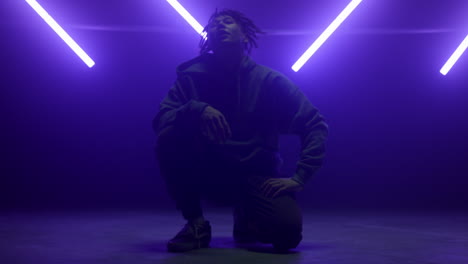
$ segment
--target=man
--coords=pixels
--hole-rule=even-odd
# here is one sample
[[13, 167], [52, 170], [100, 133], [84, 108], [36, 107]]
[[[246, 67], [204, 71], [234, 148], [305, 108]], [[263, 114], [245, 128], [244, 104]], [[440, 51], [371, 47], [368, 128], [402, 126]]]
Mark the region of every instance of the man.
[[[254, 242], [271, 243], [277, 251], [286, 251], [297, 246], [302, 238], [302, 216], [294, 194], [302, 189], [308, 179], [321, 165], [324, 153], [324, 144], [327, 134], [327, 126], [322, 117], [296, 86], [283, 75], [264, 66], [258, 65], [247, 55], [256, 44], [257, 33], [262, 33], [253, 22], [238, 11], [223, 10], [212, 15], [206, 28], [207, 38], [200, 41], [201, 55], [177, 67], [177, 80], [162, 102], [153, 123], [157, 136], [156, 153], [161, 173], [165, 180], [170, 194], [187, 222], [183, 229], [166, 244], [170, 252], [179, 252], [208, 247], [211, 239], [211, 225], [204, 219], [200, 203], [200, 198], [206, 198], [234, 206], [234, 240], [239, 243]], [[277, 152], [279, 134], [293, 133], [300, 136], [302, 148], [295, 175], [291, 177], [280, 177], [277, 171], [282, 161]]]

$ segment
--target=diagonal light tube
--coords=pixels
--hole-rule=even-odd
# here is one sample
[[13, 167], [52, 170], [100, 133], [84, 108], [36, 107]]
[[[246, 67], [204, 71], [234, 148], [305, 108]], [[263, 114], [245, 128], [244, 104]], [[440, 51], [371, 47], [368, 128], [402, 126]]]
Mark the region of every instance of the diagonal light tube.
[[317, 39], [306, 51], [291, 68], [296, 72], [299, 71], [302, 67], [333, 33], [341, 24], [354, 10], [363, 0], [352, 0], [351, 2], [338, 16], [328, 27]]
[[94, 67], [95, 63], [81, 48], [63, 29], [47, 12], [44, 8], [41, 7], [37, 1], [33, 0], [25, 0], [45, 21], [65, 42], [69, 46], [85, 63], [89, 68]]
[[166, 0], [194, 29], [198, 34], [206, 38], [206, 32], [203, 32], [203, 27], [177, 0]]
[[461, 56], [468, 47], [468, 35], [452, 55], [440, 71], [441, 74], [446, 75], [451, 69]]

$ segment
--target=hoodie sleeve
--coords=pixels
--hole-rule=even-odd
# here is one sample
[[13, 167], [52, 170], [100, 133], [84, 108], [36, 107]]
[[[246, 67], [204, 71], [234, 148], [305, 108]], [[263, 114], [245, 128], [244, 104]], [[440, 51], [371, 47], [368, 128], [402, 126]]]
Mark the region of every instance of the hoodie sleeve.
[[191, 131], [198, 125], [198, 121], [201, 114], [208, 105], [207, 103], [201, 102], [193, 99], [188, 90], [192, 89], [191, 82], [188, 76], [183, 77], [179, 77], [169, 91], [167, 95], [160, 104], [159, 111], [153, 121], [153, 128], [156, 134], [159, 135], [161, 131], [170, 126], [173, 126], [183, 130], [188, 129]]
[[325, 141], [328, 135], [328, 127], [323, 117], [304, 94], [289, 80], [285, 76], [276, 77], [274, 82], [279, 91], [277, 98], [277, 107], [279, 119], [279, 132], [285, 134], [296, 134], [300, 137], [301, 147], [300, 157], [297, 163], [296, 171], [292, 179], [303, 185], [308, 181], [311, 177], [322, 165], [325, 152]]

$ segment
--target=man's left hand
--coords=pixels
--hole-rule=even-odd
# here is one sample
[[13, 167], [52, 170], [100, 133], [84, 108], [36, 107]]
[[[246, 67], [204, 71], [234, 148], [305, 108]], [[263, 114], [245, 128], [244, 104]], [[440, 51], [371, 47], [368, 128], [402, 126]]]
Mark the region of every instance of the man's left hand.
[[287, 192], [297, 192], [302, 190], [303, 188], [299, 183], [295, 181], [290, 178], [272, 178], [265, 181], [260, 188], [262, 193], [267, 197], [272, 198], [276, 197], [281, 194]]

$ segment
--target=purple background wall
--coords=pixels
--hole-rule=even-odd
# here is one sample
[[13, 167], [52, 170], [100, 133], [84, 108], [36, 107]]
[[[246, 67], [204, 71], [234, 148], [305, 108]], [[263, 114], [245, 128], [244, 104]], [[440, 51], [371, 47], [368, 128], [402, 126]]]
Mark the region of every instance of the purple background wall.
[[[243, 11], [270, 34], [259, 39], [260, 48], [251, 55], [256, 61], [283, 72], [295, 82], [327, 118], [330, 128], [326, 164], [298, 197], [304, 207], [341, 208], [363, 207], [378, 208], [408, 207], [467, 208], [468, 200], [468, 54], [464, 55], [445, 78], [438, 72], [445, 61], [468, 33], [468, 4], [463, 1], [365, 1], [299, 73], [295, 73], [289, 68], [301, 54], [349, 1], [274, 1], [180, 0], [204, 24], [215, 7], [229, 7]], [[2, 57], [0, 100], [1, 128], [0, 132], [1, 160], [0, 208], [74, 208], [117, 207], [172, 208], [153, 156], [155, 138], [150, 123], [160, 102], [175, 78], [175, 66], [197, 55], [198, 37], [165, 1], [101, 1], [40, 1], [97, 63], [91, 70], [49, 29], [24, 1], [3, 0], [0, 45]], [[298, 138], [286, 136], [281, 139], [281, 151], [285, 159], [284, 171], [293, 174], [299, 146]]]

